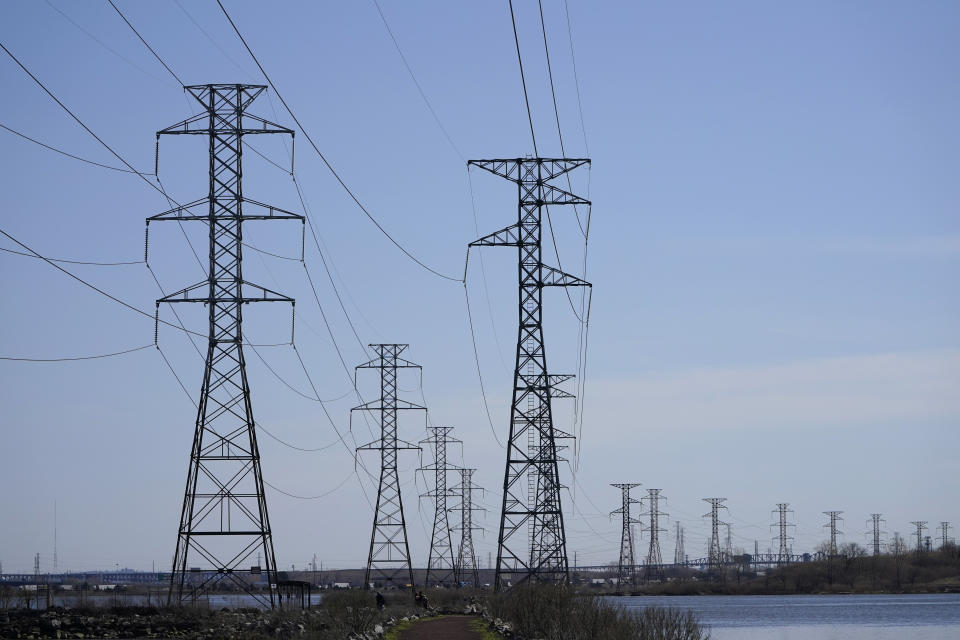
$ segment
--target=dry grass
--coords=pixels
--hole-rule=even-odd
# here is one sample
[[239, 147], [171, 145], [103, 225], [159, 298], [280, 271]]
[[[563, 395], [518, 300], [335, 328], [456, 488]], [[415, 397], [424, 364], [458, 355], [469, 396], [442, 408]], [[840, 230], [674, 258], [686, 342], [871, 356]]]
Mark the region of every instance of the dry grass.
[[690, 612], [659, 608], [647, 608], [638, 613], [627, 611], [606, 600], [590, 595], [578, 595], [569, 587], [538, 585], [524, 585], [490, 598], [491, 614], [510, 623], [515, 631], [524, 638], [541, 638], [545, 640], [706, 640], [709, 636]]

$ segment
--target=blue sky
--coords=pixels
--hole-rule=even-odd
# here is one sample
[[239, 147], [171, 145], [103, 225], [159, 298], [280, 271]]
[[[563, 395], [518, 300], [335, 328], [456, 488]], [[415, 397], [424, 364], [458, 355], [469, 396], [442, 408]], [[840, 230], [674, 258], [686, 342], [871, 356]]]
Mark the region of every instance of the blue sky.
[[[954, 3], [588, 3], [569, 0], [569, 17], [584, 119], [581, 127], [564, 2], [543, 4], [566, 154], [592, 157], [593, 169], [572, 175], [574, 188], [594, 200], [587, 278], [595, 284], [578, 473], [564, 472], [570, 552], [592, 564], [616, 559], [620, 525], [605, 514], [620, 505], [614, 481], [664, 489], [671, 520], [684, 523], [690, 555], [704, 549], [706, 496], [726, 496], [737, 547], [769, 546], [770, 510], [785, 500], [795, 509], [797, 550], [810, 550], [825, 538], [823, 510], [845, 510], [845, 540], [860, 542], [870, 512], [884, 512], [888, 531], [908, 532], [911, 519], [960, 522], [955, 465], [960, 417], [960, 305], [955, 284], [960, 263], [957, 42], [960, 13]], [[479, 171], [468, 178], [462, 158], [514, 157], [532, 152], [507, 3], [381, 2], [385, 17], [452, 145], [419, 95], [373, 3], [235, 2], [226, 7], [295, 113], [350, 187], [398, 241], [436, 270], [459, 277], [467, 242], [514, 221], [515, 189]], [[117, 358], [64, 364], [0, 362], [2, 436], [0, 558], [7, 571], [52, 564], [53, 501], [58, 503], [60, 568], [168, 566], [172, 553], [194, 417], [193, 407], [153, 348]], [[439, 279], [408, 260], [362, 215], [298, 134], [296, 171], [359, 342], [409, 342], [411, 359], [424, 365], [423, 392], [435, 424], [454, 425], [485, 494], [487, 536], [477, 539], [479, 557], [494, 549], [504, 460], [484, 414], [461, 285]], [[0, 40], [103, 139], [139, 169], [153, 168], [154, 132], [193, 113], [195, 107], [106, 2], [4, 2]], [[267, 489], [279, 563], [302, 565], [314, 554], [328, 566], [359, 566], [365, 558], [372, 486], [353, 475], [353, 462], [314, 402], [295, 395], [248, 352], [254, 412], [261, 424], [291, 444], [325, 451], [301, 453], [260, 435], [265, 479], [283, 491], [323, 499], [297, 500]], [[47, 256], [89, 261], [136, 261], [142, 257], [144, 218], [166, 208], [166, 200], [136, 177], [76, 162], [0, 130], [0, 173], [5, 197], [0, 228]], [[48, 358], [110, 352], [152, 343], [152, 323], [71, 280], [40, 260], [0, 254], [0, 355]], [[185, 83], [264, 82], [214, 2], [117, 4]], [[490, 248], [472, 259], [468, 283], [483, 375], [495, 430], [505, 438], [516, 323], [515, 254]], [[338, 398], [350, 389], [301, 264], [247, 253], [247, 278], [297, 298], [297, 346], [323, 398]], [[118, 162], [60, 109], [7, 57], [0, 64], [0, 123], [69, 152], [107, 165]], [[517, 1], [517, 23], [540, 153], [560, 153], [536, 4]], [[161, 145], [160, 176], [170, 195], [183, 203], [206, 194], [206, 148], [203, 141], [169, 137]], [[176, 225], [151, 230], [150, 265], [167, 292], [203, 277]], [[70, 270], [148, 312], [160, 293], [143, 264], [116, 267], [70, 266]], [[559, 373], [576, 369], [578, 323], [561, 291], [547, 291], [546, 324], [550, 367]], [[310, 243], [305, 261], [348, 367], [366, 360]], [[244, 189], [249, 197], [299, 211], [301, 207], [289, 176], [248, 153]], [[431, 504], [414, 499], [427, 488], [413, 476], [415, 454], [402, 461], [414, 561], [425, 564]], [[159, 344], [195, 398], [203, 365], [184, 336], [161, 328]], [[289, 334], [288, 312], [263, 305], [245, 314], [247, 334], [258, 343], [283, 342]], [[250, 225], [246, 233], [263, 250], [290, 256], [300, 253], [297, 224]], [[584, 247], [572, 210], [552, 212], [564, 268], [580, 273]], [[308, 394], [309, 385], [290, 346], [259, 350], [287, 383]], [[254, 113], [292, 127], [275, 95], [258, 99]], [[280, 140], [255, 141], [258, 149], [282, 165], [288, 155]], [[329, 403], [339, 429], [346, 429], [350, 397]], [[400, 436], [419, 440], [424, 424], [411, 417]], [[187, 324], [204, 331], [202, 310], [182, 310]], [[416, 379], [401, 381], [409, 399], [421, 400]], [[571, 407], [560, 406], [560, 428], [570, 427]], [[186, 230], [202, 246], [202, 229]], [[669, 534], [662, 555], [673, 557]]]

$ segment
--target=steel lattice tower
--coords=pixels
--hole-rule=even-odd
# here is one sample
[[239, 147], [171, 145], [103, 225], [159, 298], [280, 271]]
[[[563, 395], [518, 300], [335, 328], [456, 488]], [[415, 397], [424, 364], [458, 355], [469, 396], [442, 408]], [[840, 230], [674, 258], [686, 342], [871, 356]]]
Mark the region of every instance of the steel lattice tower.
[[434, 490], [421, 497], [433, 497], [435, 502], [435, 511], [427, 569], [424, 583], [426, 587], [458, 584], [457, 567], [451, 535], [447, 499], [458, 495], [456, 491], [447, 485], [447, 471], [458, 469], [447, 465], [447, 444], [462, 442], [450, 437], [453, 427], [429, 427], [430, 437], [419, 442], [420, 445], [428, 444], [432, 446], [434, 451], [434, 461], [431, 466], [421, 467], [419, 471], [434, 471]]
[[828, 554], [831, 557], [838, 555], [837, 536], [839, 534], [843, 534], [837, 528], [837, 522], [844, 519], [839, 516], [844, 512], [842, 511], [825, 511], [824, 514], [829, 516], [830, 520], [831, 521], [823, 526], [830, 528], [830, 538]]
[[659, 516], [668, 516], [659, 510], [659, 500], [664, 498], [660, 495], [661, 489], [648, 489], [648, 496], [647, 500], [648, 506], [649, 525], [642, 530], [649, 531], [650, 536], [645, 573], [645, 581], [656, 579], [662, 580], [664, 577], [659, 539], [659, 532], [667, 532], [659, 527]]
[[417, 446], [398, 439], [398, 410], [426, 410], [426, 408], [397, 398], [398, 384], [398, 369], [407, 368], [422, 369], [419, 365], [398, 357], [410, 345], [404, 344], [370, 344], [377, 357], [355, 368], [380, 370], [381, 391], [379, 400], [370, 401], [350, 410], [380, 412], [381, 438], [356, 449], [381, 451], [380, 477], [364, 583], [364, 588], [369, 589], [372, 581], [387, 584], [414, 585], [397, 465], [398, 449], [421, 449]]
[[618, 568], [618, 585], [628, 584], [632, 585], [636, 584], [634, 544], [632, 525], [640, 522], [631, 516], [631, 504], [640, 504], [640, 500], [632, 498], [630, 494], [631, 489], [640, 486], [640, 483], [619, 483], [609, 485], [620, 489], [622, 495], [620, 508], [611, 512], [610, 516], [617, 515], [622, 515], [622, 530], [619, 563]]
[[882, 514], [876, 513], [871, 515], [871, 519], [866, 522], [871, 526], [871, 530], [867, 532], [867, 535], [871, 536], [871, 542], [874, 556], [879, 556], [881, 553], [881, 535], [883, 532], [881, 529], [881, 523], [883, 523]]
[[[551, 398], [561, 396], [555, 385], [570, 376], [551, 376], [548, 372], [542, 326], [542, 295], [544, 287], [591, 286], [587, 282], [542, 263], [541, 211], [548, 205], [591, 204], [587, 200], [548, 183], [554, 179], [591, 162], [587, 159], [518, 158], [468, 161], [468, 166], [476, 166], [518, 184], [518, 219], [516, 223], [476, 240], [470, 246], [505, 246], [518, 247], [519, 321], [511, 412], [498, 547], [495, 587], [498, 591], [509, 581], [516, 583], [527, 580], [562, 584], [568, 580], [568, 563], [561, 500], [556, 438], [563, 435], [553, 425]], [[525, 480], [537, 488], [528, 491]]]
[[949, 544], [950, 540], [949, 535], [949, 530], [952, 525], [947, 521], [941, 521], [939, 527], [941, 531], [941, 550], [945, 550]]
[[[265, 574], [268, 594], [252, 593], [264, 606], [275, 604], [276, 565], [243, 352], [242, 305], [259, 301], [295, 303], [291, 298], [245, 281], [242, 272], [243, 221], [257, 220], [305, 220], [301, 216], [245, 198], [242, 189], [242, 137], [249, 134], [295, 134], [291, 130], [248, 113], [247, 108], [267, 87], [241, 84], [212, 84], [184, 87], [205, 111], [157, 133], [157, 152], [161, 135], [205, 135], [209, 137], [209, 196], [146, 219], [147, 225], [155, 221], [205, 221], [209, 228], [208, 273], [205, 280], [156, 301], [158, 310], [161, 303], [201, 302], [207, 306], [209, 326], [207, 354], [174, 560], [168, 602], [181, 603], [224, 581], [249, 591], [249, 583], [240, 574]], [[263, 566], [249, 566], [250, 558], [262, 552]], [[255, 127], [244, 127], [251, 120]]]
[[473, 526], [472, 515], [474, 511], [484, 510], [473, 503], [473, 491], [483, 489], [472, 482], [473, 474], [477, 469], [459, 469], [461, 475], [460, 496], [461, 500], [460, 509], [461, 516], [459, 528], [461, 532], [461, 538], [458, 551], [456, 565], [459, 584], [466, 582], [466, 576], [472, 577], [472, 584], [475, 588], [479, 586], [479, 567], [475, 552], [472, 535], [473, 531], [482, 529]]
[[788, 527], [796, 525], [789, 524], [787, 520], [788, 514], [793, 511], [788, 508], [790, 503], [777, 503], [778, 522], [770, 527], [778, 526], [778, 535], [776, 539], [778, 543], [777, 565], [787, 564], [791, 553], [789, 542], [792, 538], [788, 533]]
[[711, 517], [711, 537], [709, 542], [708, 561], [711, 572], [715, 575], [721, 574], [723, 562], [723, 554], [721, 549], [719, 533], [719, 527], [721, 523], [719, 519], [719, 511], [721, 508], [726, 509], [726, 506], [722, 504], [727, 498], [702, 498], [711, 505], [711, 512], [702, 517]]
[[917, 540], [916, 552], [920, 554], [923, 550], [923, 531], [928, 528], [928, 521], [912, 521], [911, 524], [915, 526], [916, 530], [915, 533]]
[[674, 565], [680, 565], [684, 564], [686, 560], [684, 546], [684, 531], [680, 522], [675, 522], [676, 528], [676, 537], [674, 559]]

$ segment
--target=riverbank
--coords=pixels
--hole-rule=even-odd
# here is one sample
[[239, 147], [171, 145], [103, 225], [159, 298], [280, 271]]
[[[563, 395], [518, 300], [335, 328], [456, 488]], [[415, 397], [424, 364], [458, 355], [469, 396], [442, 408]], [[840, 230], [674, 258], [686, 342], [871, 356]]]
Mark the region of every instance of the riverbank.
[[665, 579], [623, 588], [617, 585], [600, 587], [582, 586], [581, 592], [626, 595], [677, 596], [716, 595], [871, 594], [913, 594], [960, 593], [960, 550], [952, 545], [940, 551], [918, 553], [897, 549], [888, 554], [868, 556], [857, 545], [851, 545], [847, 552], [826, 559], [774, 567], [761, 572], [751, 569], [748, 556], [741, 557], [744, 562], [725, 567], [713, 574], [688, 570], [667, 575]]

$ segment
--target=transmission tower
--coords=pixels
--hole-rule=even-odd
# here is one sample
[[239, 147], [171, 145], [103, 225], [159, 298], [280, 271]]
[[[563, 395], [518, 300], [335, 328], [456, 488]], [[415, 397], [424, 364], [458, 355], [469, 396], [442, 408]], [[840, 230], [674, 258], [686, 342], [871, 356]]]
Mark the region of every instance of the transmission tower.
[[435, 453], [433, 465], [419, 468], [420, 471], [434, 471], [434, 489], [421, 497], [434, 497], [435, 512], [428, 563], [424, 584], [426, 587], [458, 584], [457, 568], [451, 536], [447, 498], [457, 496], [457, 491], [447, 486], [447, 472], [458, 468], [447, 465], [447, 444], [462, 442], [450, 437], [453, 427], [429, 427], [430, 437], [419, 442], [420, 445], [431, 445]]
[[721, 549], [719, 533], [719, 527], [721, 523], [719, 519], [719, 510], [727, 507], [721, 503], [725, 502], [726, 498], [702, 498], [711, 505], [711, 512], [702, 517], [711, 517], [711, 536], [709, 545], [708, 560], [711, 573], [715, 576], [722, 575], [723, 555]]
[[461, 476], [461, 481], [459, 493], [461, 498], [460, 511], [461, 515], [459, 528], [461, 536], [456, 565], [459, 584], [465, 583], [468, 576], [472, 579], [472, 587], [479, 588], [479, 568], [475, 552], [472, 535], [474, 530], [483, 530], [479, 527], [474, 527], [472, 517], [474, 511], [485, 510], [473, 503], [473, 490], [483, 490], [480, 486], [474, 484], [472, 478], [476, 469], [459, 469]]
[[399, 369], [407, 368], [422, 369], [419, 365], [398, 357], [410, 345], [402, 344], [370, 344], [377, 357], [355, 368], [380, 370], [381, 391], [379, 400], [370, 401], [350, 410], [380, 412], [381, 438], [357, 449], [381, 451], [380, 479], [364, 582], [364, 589], [370, 589], [371, 582], [397, 586], [414, 585], [397, 465], [398, 449], [421, 449], [417, 446], [398, 439], [398, 410], [426, 410], [426, 408], [397, 398]]
[[645, 572], [645, 581], [658, 580], [663, 580], [664, 576], [659, 539], [659, 532], [667, 533], [665, 529], [661, 529], [659, 523], [659, 517], [669, 515], [659, 510], [659, 499], [666, 499], [660, 495], [661, 489], [648, 489], [647, 502], [648, 506], [649, 526], [645, 527], [643, 531], [649, 531], [650, 537]]
[[[156, 301], [158, 312], [160, 303], [201, 303], [207, 306], [209, 328], [206, 360], [173, 566], [168, 602], [182, 603], [225, 582], [249, 592], [251, 582], [240, 574], [265, 575], [266, 594], [250, 592], [259, 603], [272, 607], [275, 603], [276, 565], [243, 352], [242, 305], [254, 302], [295, 302], [290, 298], [242, 279], [243, 222], [253, 220], [305, 220], [302, 216], [248, 199], [242, 192], [242, 138], [250, 134], [295, 134], [291, 130], [246, 112], [248, 107], [267, 87], [241, 84], [211, 84], [184, 87], [204, 111], [157, 133], [157, 153], [161, 135], [204, 135], [209, 137], [209, 196], [148, 218], [146, 224], [162, 221], [205, 221], [209, 226], [208, 271], [205, 280]], [[263, 566], [247, 564], [255, 554], [263, 554]]]
[[789, 562], [790, 550], [789, 541], [793, 539], [788, 533], [788, 527], [796, 525], [788, 523], [788, 513], [793, 513], [789, 508], [789, 503], [777, 503], [778, 522], [770, 526], [778, 526], [778, 537], [776, 538], [779, 542], [779, 549], [777, 557], [777, 562], [778, 566]]
[[839, 534], [843, 534], [837, 528], [838, 521], [842, 521], [844, 519], [840, 515], [844, 511], [827, 511], [822, 512], [830, 518], [829, 523], [825, 524], [824, 527], [830, 527], [830, 540], [828, 550], [828, 556], [831, 557], [838, 555], [837, 536]]
[[916, 548], [916, 552], [919, 553], [923, 551], [923, 531], [927, 529], [928, 521], [913, 521], [910, 523], [916, 527], [915, 533], [917, 541]]
[[619, 483], [609, 485], [620, 489], [622, 495], [620, 508], [611, 512], [610, 516], [617, 515], [622, 515], [622, 529], [620, 555], [618, 569], [618, 585], [631, 584], [636, 585], [634, 539], [632, 525], [640, 521], [631, 517], [631, 504], [640, 504], [639, 500], [632, 498], [630, 494], [631, 489], [640, 486], [640, 483]]
[[[591, 162], [587, 159], [518, 158], [491, 160], [470, 160], [468, 166], [476, 166], [518, 184], [518, 218], [516, 223], [476, 240], [469, 246], [506, 246], [518, 248], [519, 322], [511, 413], [499, 535], [495, 587], [498, 591], [509, 582], [531, 581], [561, 583], [568, 581], [568, 563], [561, 501], [556, 438], [562, 435], [553, 425], [551, 398], [562, 395], [555, 385], [571, 376], [552, 376], [548, 372], [542, 326], [542, 295], [544, 287], [591, 286], [587, 282], [542, 263], [541, 215], [545, 206], [591, 204], [586, 200], [548, 183], [554, 179]], [[523, 486], [526, 478], [535, 490]], [[529, 532], [529, 542], [524, 534], [525, 527]]]
[[949, 533], [949, 529], [953, 526], [947, 521], [941, 521], [939, 527], [941, 531], [941, 550], [945, 550], [950, 542]]
[[679, 521], [675, 523], [676, 527], [676, 538], [674, 560], [674, 565], [682, 565], [686, 562], [684, 547], [684, 529]]
[[871, 515], [871, 519], [866, 522], [871, 526], [871, 530], [867, 531], [867, 535], [870, 536], [874, 556], [879, 556], [881, 553], [882, 542], [881, 541], [881, 537], [884, 532], [881, 529], [881, 524], [885, 522], [882, 518], [882, 514], [876, 513]]

